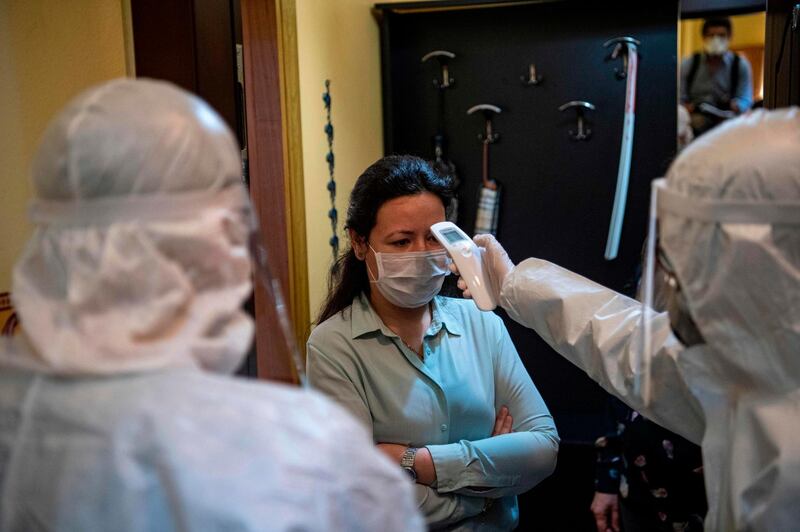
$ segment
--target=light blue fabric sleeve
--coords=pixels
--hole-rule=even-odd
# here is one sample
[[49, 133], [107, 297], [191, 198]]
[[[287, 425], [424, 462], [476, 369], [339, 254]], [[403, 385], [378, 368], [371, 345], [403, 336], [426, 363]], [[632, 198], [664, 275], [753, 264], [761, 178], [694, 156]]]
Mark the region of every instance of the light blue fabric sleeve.
[[487, 502], [484, 497], [469, 496], [454, 494], [441, 494], [434, 489], [421, 484], [415, 484], [415, 491], [419, 509], [425, 517], [426, 525], [431, 529], [441, 528], [478, 515], [482, 513]]
[[514, 420], [513, 433], [474, 441], [463, 440], [457, 443], [427, 446], [433, 458], [437, 476], [436, 488], [441, 493], [453, 492], [495, 498], [520, 494], [530, 489], [552, 473], [555, 467], [559, 440], [553, 420], [544, 402], [522, 363], [507, 331], [499, 316], [486, 317], [495, 320], [494, 326], [496, 342], [494, 352], [495, 410], [507, 406]]
[[[309, 384], [337, 402], [357, 418], [372, 432], [372, 420], [366, 400], [350, 376], [359, 374], [357, 369], [347, 358], [326, 355], [321, 348], [309, 343], [307, 351], [307, 371]], [[436, 490], [420, 484], [415, 484], [417, 505], [424, 517], [428, 527], [435, 528], [454, 523], [481, 513], [484, 507], [485, 498], [452, 494], [439, 494]]]
[[680, 103], [686, 103], [690, 102], [688, 88], [688, 74], [691, 67], [692, 60], [692, 56], [690, 56], [681, 60], [679, 76], [680, 74]]
[[732, 99], [736, 101], [739, 107], [740, 112], [743, 113], [750, 109], [753, 103], [752, 74], [752, 69], [748, 60], [740, 54], [738, 83], [734, 90]]

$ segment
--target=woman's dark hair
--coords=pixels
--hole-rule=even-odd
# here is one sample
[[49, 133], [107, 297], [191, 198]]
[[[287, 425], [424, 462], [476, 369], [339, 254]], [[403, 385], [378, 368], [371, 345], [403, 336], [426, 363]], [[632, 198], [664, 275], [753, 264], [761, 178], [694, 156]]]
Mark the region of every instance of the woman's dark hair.
[[[429, 163], [418, 157], [406, 155], [399, 156], [395, 155], [382, 158], [366, 169], [357, 180], [350, 196], [345, 229], [352, 229], [357, 235], [367, 238], [375, 224], [378, 210], [385, 202], [398, 197], [419, 194], [423, 192], [433, 193], [441, 199], [447, 213], [450, 209], [453, 192], [452, 177], [438, 173]], [[356, 296], [363, 292], [369, 294], [370, 287], [365, 262], [357, 258], [351, 245], [336, 261], [331, 268], [328, 281], [328, 295], [316, 320], [317, 324], [321, 323], [350, 306]]]

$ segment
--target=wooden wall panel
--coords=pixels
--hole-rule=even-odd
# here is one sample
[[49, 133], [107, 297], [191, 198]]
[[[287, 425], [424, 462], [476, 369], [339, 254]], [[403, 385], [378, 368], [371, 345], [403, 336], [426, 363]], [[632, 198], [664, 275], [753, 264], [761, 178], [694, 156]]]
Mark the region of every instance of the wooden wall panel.
[[793, 26], [793, 15], [797, 0], [769, 0], [767, 7], [767, 14], [765, 48], [765, 74], [764, 85], [765, 107], [771, 109], [794, 105], [800, 105], [800, 26]]
[[235, 41], [230, 1], [212, 0], [194, 0], [196, 64], [196, 73], [197, 93], [213, 105], [235, 132], [237, 124]]
[[136, 72], [139, 77], [147, 77], [168, 80], [190, 91], [196, 92], [194, 33], [194, 16], [192, 0], [175, 0], [171, 2], [161, 2], [157, 0], [131, 0], [131, 19], [133, 35]]
[[168, 2], [161, 2], [154, 0], [131, 0], [131, 19], [134, 47], [136, 76], [167, 80], [202, 97], [222, 116], [234, 132], [237, 126], [235, 53], [231, 4], [227, 1], [211, 0], [176, 0]]

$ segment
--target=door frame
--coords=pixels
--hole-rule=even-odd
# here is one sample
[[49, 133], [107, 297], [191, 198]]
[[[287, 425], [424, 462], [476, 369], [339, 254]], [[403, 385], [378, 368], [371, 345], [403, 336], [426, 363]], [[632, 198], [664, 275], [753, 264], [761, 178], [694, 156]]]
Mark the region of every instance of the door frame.
[[[303, 354], [310, 327], [304, 189], [295, 0], [240, 0], [242, 24], [247, 140], [251, 198], [260, 220], [261, 229], [274, 274], [281, 282], [294, 328], [295, 341]], [[259, 377], [296, 383], [300, 380], [279, 330], [275, 330], [277, 321], [273, 302], [263, 287], [256, 283], [255, 296], [257, 365]]]

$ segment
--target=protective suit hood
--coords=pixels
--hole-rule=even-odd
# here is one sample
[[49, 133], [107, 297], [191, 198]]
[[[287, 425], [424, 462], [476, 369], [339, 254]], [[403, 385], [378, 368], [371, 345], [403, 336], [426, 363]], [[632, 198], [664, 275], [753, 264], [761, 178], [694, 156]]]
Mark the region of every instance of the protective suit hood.
[[239, 309], [251, 290], [250, 265], [247, 244], [249, 206], [241, 178], [241, 165], [236, 141], [220, 117], [202, 100], [165, 82], [121, 79], [102, 84], [78, 96], [48, 125], [33, 163], [33, 180], [36, 198], [30, 209], [36, 228], [13, 271], [12, 297], [19, 314], [27, 349], [6, 350], [0, 364], [63, 374], [105, 374], [157, 369], [172, 366], [196, 366], [229, 373], [238, 366], [252, 339], [253, 321]]
[[766, 393], [782, 394], [797, 388], [800, 381], [800, 224], [800, 110], [794, 109], [776, 112], [759, 111], [727, 123], [696, 140], [675, 161], [667, 176], [667, 188], [684, 202], [694, 202], [683, 213], [659, 204], [660, 242], [673, 265], [687, 299], [692, 317], [706, 340], [720, 358], [718, 367], [735, 387]]
[[764, 530], [787, 530], [796, 526], [797, 512], [795, 507], [800, 489], [800, 444], [795, 433], [800, 406], [800, 111], [795, 108], [776, 112], [759, 111], [727, 123], [694, 141], [673, 164], [666, 179], [666, 193], [658, 196], [659, 241], [674, 268], [693, 319], [707, 343], [683, 350], [679, 359], [685, 377], [704, 412], [706, 427], [702, 442], [709, 509], [708, 524], [711, 529]]

